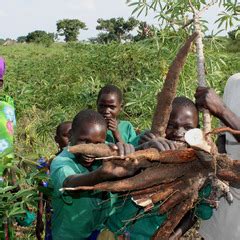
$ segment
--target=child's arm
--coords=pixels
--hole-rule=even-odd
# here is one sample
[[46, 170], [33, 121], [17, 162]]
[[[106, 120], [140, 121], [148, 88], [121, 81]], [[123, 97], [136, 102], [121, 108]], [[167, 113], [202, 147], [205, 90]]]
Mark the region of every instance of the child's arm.
[[[213, 89], [198, 87], [195, 94], [196, 102], [197, 106], [200, 107], [208, 109], [211, 113], [212, 114], [221, 120], [227, 127], [231, 127], [233, 129], [240, 130], [240, 118], [227, 107]], [[240, 135], [234, 135], [235, 139], [239, 142], [240, 142]]]
[[[140, 167], [141, 166], [137, 163], [133, 164], [132, 161], [125, 161], [125, 166], [120, 166], [114, 163], [114, 161], [104, 161], [102, 166], [96, 170], [87, 174], [74, 174], [69, 176], [65, 179], [63, 183], [63, 187], [70, 187], [85, 186], [89, 186], [97, 184], [101, 182], [106, 181], [111, 179], [125, 177], [133, 175]], [[118, 143], [117, 146], [121, 155], [125, 155], [129, 154], [134, 151], [134, 149], [132, 145], [128, 144], [122, 144]]]

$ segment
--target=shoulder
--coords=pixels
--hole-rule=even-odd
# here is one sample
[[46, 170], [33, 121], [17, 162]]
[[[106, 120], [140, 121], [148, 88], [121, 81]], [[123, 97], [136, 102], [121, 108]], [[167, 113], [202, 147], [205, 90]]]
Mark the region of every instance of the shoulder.
[[74, 159], [75, 159], [74, 155], [68, 152], [67, 149], [64, 149], [63, 151], [52, 160], [50, 168], [51, 170], [52, 171], [62, 167], [75, 165], [75, 163]]
[[125, 127], [129, 127], [133, 128], [133, 126], [130, 121], [122, 120], [120, 120], [119, 123], [120, 126]]

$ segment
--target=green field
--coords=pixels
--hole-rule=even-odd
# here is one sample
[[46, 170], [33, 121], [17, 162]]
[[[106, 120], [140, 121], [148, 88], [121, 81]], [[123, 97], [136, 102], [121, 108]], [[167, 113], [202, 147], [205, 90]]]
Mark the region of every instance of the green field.
[[[105, 83], [113, 83], [123, 89], [125, 106], [122, 114], [123, 118], [130, 120], [136, 128], [143, 129], [149, 127], [153, 110], [155, 105], [155, 96], [161, 87], [169, 65], [173, 59], [179, 46], [183, 41], [183, 37], [170, 36], [136, 43], [101, 45], [77, 43], [73, 44], [55, 44], [49, 47], [27, 44], [18, 44], [11, 46], [0, 47], [0, 52], [6, 59], [7, 63], [6, 86], [5, 91], [15, 99], [18, 123], [17, 150], [24, 154], [32, 152], [45, 156], [55, 152], [56, 150], [52, 142], [55, 127], [63, 120], [70, 120], [80, 110], [86, 108], [95, 108], [96, 97], [99, 90]], [[240, 52], [230, 51], [231, 43], [226, 39], [208, 40], [206, 42], [206, 67], [209, 86], [213, 87], [221, 94], [226, 81], [230, 75], [239, 71], [240, 67]], [[178, 95], [185, 95], [193, 99], [194, 91], [197, 84], [195, 54], [193, 48], [182, 74], [178, 90]]]

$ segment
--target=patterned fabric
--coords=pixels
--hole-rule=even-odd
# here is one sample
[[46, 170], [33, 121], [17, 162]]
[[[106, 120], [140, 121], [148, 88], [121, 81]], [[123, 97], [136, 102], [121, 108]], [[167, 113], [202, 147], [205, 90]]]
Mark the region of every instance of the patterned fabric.
[[4, 170], [8, 163], [10, 163], [13, 158], [13, 140], [14, 130], [16, 126], [15, 110], [14, 106], [14, 102], [12, 98], [8, 96], [0, 96], [0, 178], [2, 175]]

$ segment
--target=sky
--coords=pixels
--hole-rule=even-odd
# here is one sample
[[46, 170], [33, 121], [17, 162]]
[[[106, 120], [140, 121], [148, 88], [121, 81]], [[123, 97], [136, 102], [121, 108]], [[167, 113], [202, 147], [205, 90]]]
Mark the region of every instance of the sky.
[[[79, 38], [81, 40], [96, 36], [98, 32], [96, 29], [96, 22], [98, 18], [108, 19], [112, 17], [122, 17], [126, 18], [130, 17], [133, 9], [126, 4], [126, 0], [0, 0], [0, 38], [10, 38], [15, 39], [19, 36], [24, 36], [33, 31], [38, 30], [44, 30], [48, 32], [56, 32], [56, 22], [61, 19], [68, 18], [76, 18], [86, 23], [88, 30], [86, 31], [81, 30]], [[218, 7], [213, 7], [205, 14], [205, 18], [210, 21], [210, 30], [213, 30], [213, 23], [216, 19], [216, 13], [219, 12]], [[145, 20], [149, 23], [157, 26], [157, 22], [154, 18], [154, 14], [151, 14], [146, 17], [144, 15], [140, 17], [141, 20]]]

